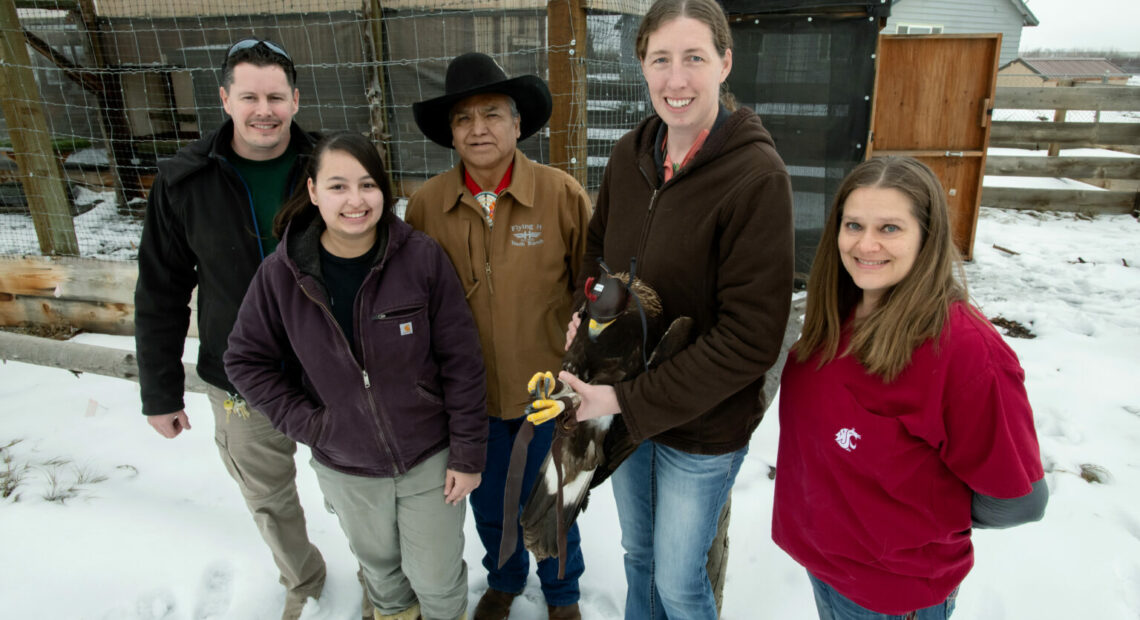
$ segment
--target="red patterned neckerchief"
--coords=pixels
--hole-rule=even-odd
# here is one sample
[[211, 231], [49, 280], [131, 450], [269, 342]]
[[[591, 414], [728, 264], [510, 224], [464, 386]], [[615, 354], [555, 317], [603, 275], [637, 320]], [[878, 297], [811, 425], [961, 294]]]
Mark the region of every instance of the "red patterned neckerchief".
[[505, 188], [509, 186], [511, 181], [513, 168], [513, 161], [509, 166], [500, 182], [493, 192], [484, 190], [479, 186], [465, 169], [464, 173], [465, 179], [465, 184], [483, 210], [484, 215], [489, 227], [493, 226], [495, 208], [497, 203], [497, 197]]

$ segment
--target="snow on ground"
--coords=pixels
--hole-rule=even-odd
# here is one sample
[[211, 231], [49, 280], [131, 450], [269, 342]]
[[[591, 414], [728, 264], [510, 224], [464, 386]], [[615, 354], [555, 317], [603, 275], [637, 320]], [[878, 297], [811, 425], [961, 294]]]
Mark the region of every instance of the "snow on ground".
[[[986, 175], [983, 179], [983, 187], [1010, 187], [1073, 190], [1107, 191], [1103, 188], [1073, 179], [1056, 177], [1034, 177]], [[1060, 157], [1103, 157], [1134, 158], [1140, 156], [1108, 149], [1079, 148], [1075, 149], [1061, 149]], [[1048, 157], [1048, 150], [1033, 150], [999, 147], [990, 147], [987, 151], [987, 156]]]
[[[80, 210], [87, 209], [89, 205], [95, 205], [72, 219], [80, 251], [80, 256], [116, 260], [132, 260], [137, 258], [137, 246], [142, 230], [142, 219], [124, 216], [117, 212], [114, 192], [96, 192], [78, 186], [74, 202]], [[30, 214], [4, 213], [0, 215], [0, 255], [40, 255], [41, 252]]]
[[[1102, 111], [1098, 114], [1096, 110], [1068, 110], [1064, 122], [1087, 123], [1099, 122], [1108, 123], [1128, 123], [1140, 122], [1140, 112], [1134, 111]], [[993, 112], [993, 121], [1001, 122], [1005, 121], [1026, 122], [1031, 121], [1054, 122], [1055, 110], [1051, 109], [1012, 109], [996, 108]]]
[[[192, 429], [173, 441], [158, 437], [139, 415], [137, 385], [128, 382], [11, 362], [0, 366], [0, 404], [6, 412], [0, 434], [4, 457], [0, 468], [23, 476], [13, 495], [0, 501], [4, 561], [0, 563], [0, 597], [4, 618], [29, 619], [68, 617], [105, 620], [274, 619], [279, 616], [283, 595], [271, 560], [216, 454], [208, 405], [203, 395], [187, 396]], [[1036, 335], [1035, 339], [1008, 339], [1023, 362], [1052, 497], [1044, 521], [1010, 530], [975, 532], [977, 564], [961, 588], [955, 618], [964, 620], [1071, 619], [1133, 620], [1140, 616], [1140, 395], [1135, 383], [1140, 369], [1140, 224], [1131, 216], [1083, 216], [981, 209], [973, 262], [967, 269], [972, 294], [985, 314], [1018, 322]], [[769, 540], [773, 485], [766, 475], [777, 460], [778, 417], [773, 409], [757, 431], [735, 488], [724, 619], [807, 620], [816, 616], [805, 573]], [[587, 568], [582, 583], [584, 617], [606, 620], [622, 617], [625, 585], [613, 497], [605, 484], [581, 519]], [[322, 601], [306, 610], [308, 620], [355, 619], [359, 595], [354, 563], [334, 517], [325, 511], [304, 447], [297, 456], [301, 492], [312, 536], [329, 563], [329, 579]], [[480, 546], [468, 516], [466, 553], [472, 606], [486, 588]], [[545, 618], [545, 608], [534, 576], [511, 616], [519, 620]], [[131, 339], [84, 334], [82, 342], [131, 348]], [[1103, 480], [1092, 484], [1081, 477], [1082, 470]]]

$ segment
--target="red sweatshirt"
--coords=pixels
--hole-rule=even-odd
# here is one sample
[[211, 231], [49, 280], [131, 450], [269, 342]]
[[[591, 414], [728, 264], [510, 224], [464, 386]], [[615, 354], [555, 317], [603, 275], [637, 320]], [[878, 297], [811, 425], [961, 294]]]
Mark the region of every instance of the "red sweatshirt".
[[[1023, 384], [1024, 374], [1016, 356], [992, 327], [962, 303], [953, 305], [941, 336], [916, 348], [909, 366], [890, 384], [870, 374], [851, 356], [841, 357], [818, 369], [818, 356], [799, 364], [792, 355], [783, 372], [780, 395], [780, 435], [772, 538], [807, 570], [861, 606], [886, 614], [901, 614], [940, 603], [960, 584], [974, 563], [970, 538], [972, 493], [976, 492], [999, 498], [1024, 497], [1043, 473], [1032, 413]], [[845, 331], [839, 350], [845, 350], [850, 334]]]

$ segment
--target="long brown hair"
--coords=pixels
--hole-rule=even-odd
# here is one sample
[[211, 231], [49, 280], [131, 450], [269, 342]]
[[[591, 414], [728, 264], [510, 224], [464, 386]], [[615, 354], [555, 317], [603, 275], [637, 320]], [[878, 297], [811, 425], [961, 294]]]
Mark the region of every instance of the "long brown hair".
[[[717, 54], [723, 59], [727, 51], [734, 47], [730, 28], [723, 9], [715, 0], [656, 0], [641, 20], [636, 39], [635, 48], [639, 61], [644, 62], [647, 52], [649, 37], [667, 22], [680, 17], [687, 17], [703, 23], [709, 27]], [[732, 112], [738, 107], [735, 98], [728, 90], [727, 81], [720, 84], [720, 102]]]
[[818, 351], [821, 365], [837, 357], [843, 324], [862, 297], [862, 293], [842, 264], [838, 249], [838, 235], [846, 200], [853, 191], [860, 188], [896, 189], [910, 200], [913, 214], [921, 225], [922, 239], [919, 252], [911, 269], [901, 281], [886, 292], [871, 313], [857, 322], [848, 348], [842, 355], [853, 354], [869, 372], [891, 382], [907, 365], [915, 349], [924, 342], [941, 334], [952, 303], [968, 299], [959, 253], [953, 243], [945, 194], [937, 177], [928, 166], [911, 157], [883, 157], [869, 160], [856, 166], [840, 185], [818, 246], [808, 281], [806, 314], [802, 337], [793, 347], [799, 361], [805, 361]]
[[377, 150], [370, 140], [361, 134], [352, 132], [338, 132], [326, 135], [316, 144], [307, 164], [305, 174], [300, 180], [292, 195], [281, 208], [274, 219], [273, 233], [278, 239], [282, 238], [289, 223], [298, 217], [317, 207], [312, 204], [307, 188], [307, 182], [310, 178], [315, 182], [325, 154], [331, 151], [344, 152], [356, 159], [364, 168], [377, 184], [383, 195], [383, 203], [381, 220], [392, 210], [395, 200], [391, 190], [391, 183], [382, 159]]

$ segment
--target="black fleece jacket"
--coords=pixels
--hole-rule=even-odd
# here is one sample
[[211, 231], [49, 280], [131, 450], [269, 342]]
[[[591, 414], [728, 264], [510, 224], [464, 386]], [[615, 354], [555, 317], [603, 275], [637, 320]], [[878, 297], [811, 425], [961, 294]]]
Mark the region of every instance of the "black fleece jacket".
[[[238, 310], [250, 282], [263, 257], [250, 192], [244, 180], [226, 159], [235, 126], [229, 119], [219, 129], [178, 151], [172, 158], [159, 162], [158, 172], [149, 195], [138, 260], [139, 272], [135, 295], [135, 336], [144, 415], [169, 414], [183, 409], [184, 372], [181, 359], [190, 319], [189, 303], [193, 289], [198, 286], [198, 330], [200, 342], [197, 371], [202, 380], [226, 391], [235, 391], [225, 374], [222, 358]], [[291, 125], [291, 147], [299, 154], [282, 193], [282, 203], [295, 187], [318, 136]]]

